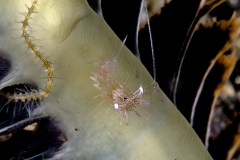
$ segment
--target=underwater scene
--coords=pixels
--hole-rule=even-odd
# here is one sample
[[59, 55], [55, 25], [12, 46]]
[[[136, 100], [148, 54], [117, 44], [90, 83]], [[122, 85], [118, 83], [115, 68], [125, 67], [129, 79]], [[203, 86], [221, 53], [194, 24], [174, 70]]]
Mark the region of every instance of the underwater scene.
[[160, 160], [240, 160], [240, 0], [93, 0], [0, 0], [0, 160]]

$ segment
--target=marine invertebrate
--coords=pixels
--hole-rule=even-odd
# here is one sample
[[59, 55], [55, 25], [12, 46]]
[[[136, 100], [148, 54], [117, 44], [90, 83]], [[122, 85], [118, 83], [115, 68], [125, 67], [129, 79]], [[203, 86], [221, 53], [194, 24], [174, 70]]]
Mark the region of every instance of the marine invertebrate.
[[[112, 60], [110, 59], [105, 60], [105, 61], [98, 66], [97, 71], [93, 72], [94, 77], [90, 77], [94, 82], [94, 86], [100, 90], [104, 96], [105, 96], [109, 99], [110, 103], [114, 109], [120, 112], [126, 119], [126, 123], [128, 123], [129, 117], [129, 112], [133, 112], [137, 114], [135, 115], [142, 116], [138, 112], [138, 107], [142, 107], [146, 109], [146, 110], [150, 110], [151, 108], [151, 102], [143, 98], [144, 93], [145, 89], [141, 83], [139, 87], [136, 91], [131, 91], [127, 86], [122, 84], [116, 80], [115, 72], [117, 65], [118, 67], [117, 60], [118, 59], [121, 49], [125, 42], [127, 37], [126, 37], [123, 42], [119, 50]], [[151, 97], [154, 97], [154, 92], [158, 89], [157, 82], [155, 86], [151, 85], [153, 92], [151, 93]]]
[[39, 49], [38, 51], [32, 41], [29, 38], [30, 35], [29, 34], [27, 31], [27, 27], [30, 28], [28, 20], [31, 19], [31, 15], [34, 13], [36, 13], [35, 8], [37, 4], [37, 1], [35, 0], [30, 8], [27, 7], [27, 4], [26, 6], [28, 10], [28, 11], [25, 16], [25, 19], [21, 22], [22, 24], [22, 36], [29, 49], [31, 49], [36, 56], [41, 60], [44, 66], [45, 66], [48, 73], [48, 80], [46, 88], [42, 91], [34, 90], [29, 91], [31, 92], [26, 92], [22, 93], [21, 91], [20, 93], [6, 94], [6, 95], [9, 101], [13, 100], [16, 101], [20, 100], [23, 101], [27, 100], [28, 101], [39, 99], [41, 99], [44, 97], [46, 97], [50, 90], [53, 84], [53, 70], [50, 65], [50, 61], [49, 63], [46, 58], [43, 57], [42, 53], [40, 53]]

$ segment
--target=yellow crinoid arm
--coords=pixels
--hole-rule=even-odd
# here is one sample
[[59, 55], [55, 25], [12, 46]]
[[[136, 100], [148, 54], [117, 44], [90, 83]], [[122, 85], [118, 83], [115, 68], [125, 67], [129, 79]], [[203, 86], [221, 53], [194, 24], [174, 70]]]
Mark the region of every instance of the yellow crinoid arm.
[[[85, 0], [38, 0], [35, 5], [34, 12], [29, 17], [24, 29], [22, 29], [24, 21], [28, 15], [29, 10], [35, 1], [31, 0], [0, 0], [0, 55], [2, 50], [12, 62], [12, 69], [9, 75], [0, 81], [1, 88], [19, 83], [28, 83], [36, 85], [42, 91], [47, 89], [50, 79], [52, 78], [48, 96], [41, 99], [45, 114], [54, 117], [58, 120], [67, 136], [67, 141], [59, 155], [64, 159], [101, 159], [152, 160], [208, 160], [212, 159], [200, 140], [185, 119], [176, 108], [168, 99], [160, 89], [153, 89], [153, 79], [138, 59], [134, 57], [126, 47], [123, 47], [118, 57], [115, 75], [118, 85], [125, 89], [130, 94], [135, 91], [142, 85], [146, 91], [146, 101], [154, 100], [151, 106], [152, 110], [150, 111], [144, 108], [144, 103], [142, 109], [136, 108], [138, 114], [129, 112], [128, 115], [129, 122], [126, 126], [124, 114], [114, 109], [110, 96], [100, 90], [94, 86], [94, 81], [90, 79], [96, 73], [99, 66], [108, 59], [112, 60], [121, 46], [121, 42], [104, 21], [104, 20], [92, 11]], [[46, 62], [41, 59], [32, 48], [36, 50]], [[26, 32], [25, 38], [22, 30]]]

